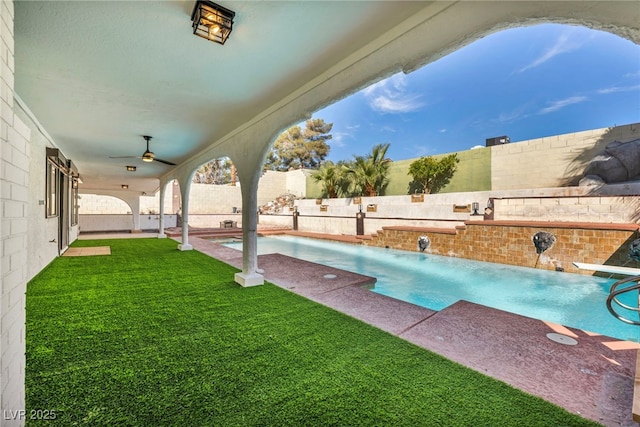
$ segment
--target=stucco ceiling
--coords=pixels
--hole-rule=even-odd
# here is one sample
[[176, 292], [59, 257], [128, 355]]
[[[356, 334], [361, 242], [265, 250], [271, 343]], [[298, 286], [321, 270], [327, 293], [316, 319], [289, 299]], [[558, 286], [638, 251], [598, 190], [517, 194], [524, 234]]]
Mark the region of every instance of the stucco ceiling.
[[[157, 162], [146, 163], [139, 159], [110, 159], [114, 156], [140, 156], [146, 150], [142, 135], [152, 135], [151, 149], [158, 157], [178, 164], [260, 113], [334, 64], [425, 6], [425, 2], [315, 1], [229, 1], [220, 3], [236, 12], [233, 32], [224, 46], [192, 35], [190, 18], [195, 1], [150, 1], [107, 2], [91, 1], [15, 1], [15, 88], [17, 94], [58, 146], [79, 168], [86, 189], [115, 189], [126, 182], [131, 190], [151, 192], [157, 189], [158, 178], [172, 167]], [[124, 170], [127, 164], [138, 166], [135, 174]]]

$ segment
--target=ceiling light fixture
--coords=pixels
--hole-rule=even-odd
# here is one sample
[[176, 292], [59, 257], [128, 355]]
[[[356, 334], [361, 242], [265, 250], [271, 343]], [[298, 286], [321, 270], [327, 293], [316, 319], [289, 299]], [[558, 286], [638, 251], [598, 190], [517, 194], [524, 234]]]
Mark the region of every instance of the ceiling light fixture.
[[146, 135], [142, 137], [146, 140], [147, 145], [147, 149], [146, 150], [143, 154], [141, 159], [145, 162], [153, 162], [154, 158], [155, 158], [155, 154], [149, 150], [149, 142], [152, 137], [150, 136], [146, 136]]
[[121, 187], [123, 189], [128, 189], [129, 186], [126, 184], [122, 184]]
[[126, 170], [131, 172], [135, 172], [136, 170], [136, 166], [126, 166]]
[[235, 16], [235, 12], [209, 1], [203, 0], [198, 0], [195, 5], [191, 17], [193, 30], [193, 34], [206, 39], [216, 42], [220, 44], [224, 44], [232, 31], [233, 19]]

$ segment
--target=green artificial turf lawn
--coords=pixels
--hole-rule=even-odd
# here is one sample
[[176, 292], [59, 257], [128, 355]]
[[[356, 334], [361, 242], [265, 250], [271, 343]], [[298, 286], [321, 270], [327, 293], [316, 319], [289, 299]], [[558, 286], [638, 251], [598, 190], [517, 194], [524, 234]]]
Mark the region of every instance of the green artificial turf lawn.
[[[579, 426], [596, 424], [340, 313], [269, 284], [245, 289], [232, 282], [236, 269], [196, 251], [180, 252], [174, 241], [155, 239], [77, 241], [73, 246], [111, 246], [112, 256], [59, 257], [27, 285], [26, 377], [27, 425], [182, 426], [346, 426], [420, 426]], [[56, 420], [42, 420], [52, 413]]]

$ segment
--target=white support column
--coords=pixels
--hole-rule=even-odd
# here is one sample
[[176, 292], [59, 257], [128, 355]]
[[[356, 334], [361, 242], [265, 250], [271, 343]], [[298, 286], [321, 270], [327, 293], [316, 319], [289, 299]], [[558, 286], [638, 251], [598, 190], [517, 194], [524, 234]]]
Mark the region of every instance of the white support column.
[[192, 250], [193, 246], [188, 242], [188, 213], [189, 197], [191, 182], [192, 173], [185, 179], [179, 180], [180, 184], [180, 188], [182, 200], [182, 243], [178, 245], [178, 249], [182, 251]]
[[129, 204], [132, 209], [133, 221], [133, 229], [130, 231], [133, 233], [141, 233], [140, 218], [140, 195], [134, 195], [129, 198]]
[[165, 216], [164, 206], [166, 191], [167, 184], [162, 181], [160, 185], [159, 202], [159, 223], [158, 238], [165, 238], [167, 237], [164, 231], [165, 229], [165, 221], [164, 214]]
[[246, 287], [260, 285], [264, 284], [264, 278], [261, 270], [258, 269], [257, 254], [257, 192], [259, 179], [262, 173], [261, 167], [251, 168], [251, 174], [248, 178], [246, 174], [240, 175], [243, 206], [242, 207], [243, 252], [243, 271], [235, 274], [234, 280], [242, 286]]

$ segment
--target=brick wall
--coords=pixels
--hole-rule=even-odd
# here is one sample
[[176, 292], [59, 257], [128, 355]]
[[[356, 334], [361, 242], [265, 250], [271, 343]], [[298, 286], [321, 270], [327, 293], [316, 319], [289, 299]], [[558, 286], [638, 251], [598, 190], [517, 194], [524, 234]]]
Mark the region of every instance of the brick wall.
[[[637, 238], [640, 227], [636, 224], [552, 223], [493, 221], [467, 222], [466, 226], [455, 230], [402, 227], [385, 227], [371, 240], [362, 243], [372, 246], [387, 247], [417, 252], [417, 242], [420, 235], [427, 235], [432, 243], [427, 252], [440, 255], [452, 256], [481, 261], [553, 270], [560, 266], [567, 272], [586, 274], [593, 274], [591, 271], [579, 270], [573, 266], [572, 261], [597, 264], [623, 265], [628, 262], [627, 266], [640, 268], [639, 262], [629, 262], [628, 251], [630, 242]], [[540, 231], [553, 233], [557, 239], [555, 245], [538, 257], [532, 239], [534, 234]]]
[[[24, 383], [25, 355], [25, 296], [28, 271], [27, 254], [27, 226], [29, 183], [29, 148], [30, 130], [14, 113], [14, 52], [13, 21], [14, 13], [12, 1], [2, 1], [0, 5], [0, 136], [2, 147], [0, 158], [0, 200], [2, 212], [0, 253], [2, 285], [0, 289], [0, 409], [3, 414], [14, 414], [25, 407]], [[2, 426], [21, 425], [23, 421], [18, 418], [3, 416]]]

